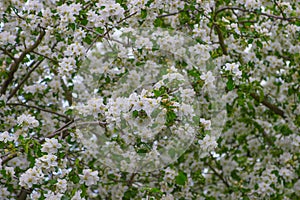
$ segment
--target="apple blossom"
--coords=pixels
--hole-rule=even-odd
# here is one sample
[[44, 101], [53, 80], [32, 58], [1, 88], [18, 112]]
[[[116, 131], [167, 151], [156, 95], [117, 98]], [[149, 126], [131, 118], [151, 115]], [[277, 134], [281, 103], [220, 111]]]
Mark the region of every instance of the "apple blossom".
[[97, 171], [93, 171], [90, 169], [85, 169], [84, 168], [82, 176], [81, 174], [79, 175], [81, 179], [81, 183], [83, 183], [88, 186], [89, 186], [93, 185], [97, 183], [97, 181], [99, 181], [98, 173]]
[[53, 138], [51, 139], [47, 138], [45, 139], [46, 141], [42, 146], [41, 152], [42, 151], [50, 154], [55, 153], [59, 150], [58, 149], [62, 147], [62, 146], [58, 141], [57, 139]]

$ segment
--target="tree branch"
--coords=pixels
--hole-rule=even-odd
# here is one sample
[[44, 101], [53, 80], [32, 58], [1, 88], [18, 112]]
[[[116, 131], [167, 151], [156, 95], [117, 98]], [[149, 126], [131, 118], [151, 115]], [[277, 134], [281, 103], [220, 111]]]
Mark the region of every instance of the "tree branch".
[[36, 65], [27, 73], [22, 81], [12, 90], [7, 99], [8, 102], [17, 92], [20, 88], [26, 81], [30, 76], [33, 71], [42, 63], [44, 59], [41, 60], [37, 63], [34, 61], [31, 63], [29, 67], [30, 67], [36, 63]]
[[183, 12], [188, 12], [184, 10], [182, 10], [172, 13], [165, 14], [157, 16], [157, 18], [162, 18], [176, 15]]
[[15, 61], [17, 59], [10, 53], [12, 52], [8, 52], [10, 51], [4, 48], [0, 47], [0, 50], [3, 51], [4, 54], [8, 56], [13, 60]]
[[[32, 51], [32, 53], [36, 54], [47, 59], [51, 61], [55, 64], [56, 64], [60, 63], [56, 60], [47, 56], [35, 51]], [[52, 49], [52, 48], [51, 47], [51, 49]]]
[[36, 48], [38, 47], [38, 46], [41, 42], [45, 34], [45, 30], [43, 29], [42, 28], [40, 34], [37, 39], [33, 45], [27, 48], [21, 53], [20, 57], [15, 59], [14, 64], [13, 62], [9, 70], [8, 76], [4, 82], [0, 91], [0, 96], [5, 94], [6, 91], [9, 84], [10, 84], [14, 77], [14, 73], [18, 70], [20, 64], [26, 56], [27, 54], [31, 52]]
[[[96, 38], [95, 38], [87, 49], [86, 52], [88, 52], [97, 41], [99, 38], [104, 37], [109, 34], [109, 32], [113, 30], [113, 28], [108, 28], [105, 33], [101, 34], [100, 34], [89, 28], [81, 25], [79, 25], [79, 26], [84, 28], [96, 34], [97, 35]], [[136, 13], [137, 15], [137, 12], [133, 12], [135, 13], [130, 14], [117, 22], [117, 24], [119, 24], [126, 20], [127, 19], [135, 15]]]
[[62, 86], [63, 92], [64, 90], [64, 95], [66, 99], [68, 102], [68, 103], [70, 107], [73, 103], [73, 98], [72, 93], [68, 88], [68, 86], [64, 83], [63, 79], [60, 79]]
[[[40, 143], [46, 142], [45, 141], [45, 139], [48, 138], [53, 138], [62, 132], [62, 131], [75, 122], [75, 121], [76, 120], [72, 119], [64, 125], [47, 136], [46, 137], [39, 140], [37, 141]], [[20, 149], [20, 151], [16, 153], [11, 153], [7, 155], [2, 157], [1, 160], [2, 158], [2, 165], [6, 163], [17, 156], [19, 154], [17, 153], [22, 153], [26, 150], [22, 149]], [[30, 145], [30, 149], [32, 146], [34, 145]]]
[[280, 115], [281, 117], [286, 118], [284, 111], [279, 108], [275, 105], [267, 101], [266, 97], [264, 96], [263, 100], [260, 99], [259, 95], [258, 95], [254, 93], [250, 93], [250, 96], [253, 98], [257, 101], [261, 103], [272, 111], [276, 114]]
[[24, 188], [22, 188], [18, 196], [17, 195], [17, 200], [26, 200], [27, 196], [28, 195], [32, 192]]
[[219, 25], [214, 23], [213, 26], [215, 26], [215, 30], [216, 30], [218, 37], [221, 48], [224, 55], [228, 55], [227, 48], [225, 44], [223, 35], [219, 26]]
[[[285, 118], [284, 111], [280, 109], [275, 105], [274, 105], [267, 101], [266, 97], [261, 101], [260, 102], [260, 98], [257, 94], [253, 93], [250, 93], [251, 97], [253, 98], [257, 101], [261, 103], [267, 107], [275, 113], [279, 115], [284, 118]], [[218, 36], [220, 44], [223, 54], [228, 55], [227, 49], [224, 40], [224, 38], [221, 31], [219, 25], [214, 23], [213, 25], [217, 28], [216, 29]], [[215, 20], [217, 15], [220, 11], [224, 10], [229, 9], [237, 9], [237, 7], [226, 7], [217, 11], [214, 17]]]
[[233, 10], [231, 11], [238, 10], [244, 12], [253, 13], [259, 15], [266, 16], [270, 18], [272, 18], [278, 20], [295, 21], [296, 21], [300, 20], [300, 18], [292, 17], [287, 18], [287, 17], [284, 16], [284, 17], [279, 16], [271, 14], [265, 13], [260, 12], [255, 10], [248, 10], [243, 8], [232, 6], [227, 6], [229, 7], [224, 7], [219, 9], [219, 10], [216, 11], [215, 16], [215, 17], [220, 13], [223, 11], [228, 10]]
[[226, 186], [226, 187], [230, 188], [230, 185], [229, 184], [222, 175], [217, 172], [209, 163], [206, 163], [208, 166], [214, 173]]
[[64, 118], [68, 120], [69, 120], [71, 119], [67, 116], [63, 114], [58, 113], [54, 111], [46, 109], [36, 106], [32, 105], [28, 105], [20, 103], [8, 103], [5, 105], [12, 106], [21, 106], [29, 108], [32, 108], [42, 111], [56, 115]]
[[[58, 129], [48, 136], [47, 137], [40, 140], [39, 139], [39, 143], [41, 143], [45, 142], [45, 139], [48, 138], [52, 138], [54, 137], [63, 130], [74, 122], [74, 120], [72, 120], [70, 121], [60, 128]], [[22, 188], [18, 196], [17, 195], [17, 200], [26, 200], [27, 196], [28, 195], [32, 192], [29, 190], [24, 189], [26, 188]], [[15, 154], [13, 154], [8, 158], [10, 159], [3, 159], [2, 162], [3, 163], [7, 162], [13, 158], [17, 156], [16, 152]], [[21, 152], [24, 152], [24, 149], [22, 149]], [[32, 147], [32, 145], [29, 146]]]

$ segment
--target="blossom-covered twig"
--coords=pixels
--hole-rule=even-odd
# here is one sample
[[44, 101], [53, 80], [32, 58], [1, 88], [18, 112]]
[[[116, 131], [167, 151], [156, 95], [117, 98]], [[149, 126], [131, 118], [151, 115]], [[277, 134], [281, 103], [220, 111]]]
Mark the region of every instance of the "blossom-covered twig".
[[42, 27], [39, 35], [37, 39], [32, 46], [29, 47], [24, 50], [19, 57], [20, 58], [15, 59], [15, 60], [12, 64], [9, 70], [8, 75], [8, 76], [4, 82], [2, 86], [0, 91], [0, 95], [4, 95], [6, 91], [8, 86], [13, 79], [14, 77], [15, 72], [18, 70], [20, 63], [21, 63], [28, 53], [32, 52], [35, 48], [37, 48], [39, 44], [40, 44], [45, 34], [45, 31]]
[[59, 113], [56, 112], [48, 109], [43, 108], [33, 105], [29, 105], [21, 103], [8, 103], [5, 105], [10, 106], [21, 106], [29, 108], [33, 108], [41, 111], [53, 114], [64, 118], [68, 120], [69, 122], [70, 118], [69, 117], [63, 114]]
[[244, 12], [252, 13], [264, 16], [278, 20], [295, 21], [299, 21], [300, 19], [300, 18], [294, 17], [287, 17], [283, 16], [283, 17], [275, 15], [262, 12], [258, 12], [257, 10], [250, 10], [239, 7], [233, 6], [225, 6], [227, 7], [223, 7], [219, 9], [215, 12], [215, 16], [216, 16], [223, 11], [228, 10], [233, 10], [231, 11], [238, 10]]
[[[20, 88], [27, 80], [30, 76], [33, 71], [42, 63], [44, 59], [40, 60], [40, 61], [36, 63], [35, 61], [32, 62], [29, 67], [32, 67], [32, 69], [28, 72], [20, 83], [12, 90], [7, 99], [8, 102], [17, 92]], [[33, 68], [32, 66], [35, 64], [35, 65]]]

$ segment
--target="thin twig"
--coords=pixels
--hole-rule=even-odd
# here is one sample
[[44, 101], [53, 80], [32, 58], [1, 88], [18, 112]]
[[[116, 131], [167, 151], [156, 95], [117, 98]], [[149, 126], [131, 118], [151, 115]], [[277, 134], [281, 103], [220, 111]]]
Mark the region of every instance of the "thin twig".
[[17, 59], [10, 53], [12, 52], [8, 52], [10, 51], [4, 48], [0, 47], [0, 50], [3, 51], [4, 54], [9, 56], [11, 59], [15, 61]]
[[223, 35], [219, 26], [219, 25], [214, 23], [213, 26], [215, 26], [215, 30], [216, 30], [218, 37], [221, 48], [224, 55], [228, 55], [227, 48], [225, 44]]
[[278, 4], [276, 0], [274, 0], [274, 2], [279, 9], [282, 16], [286, 21], [286, 16], [283, 10], [282, 11], [282, 7]]
[[[58, 135], [62, 131], [76, 121], [73, 119], [71, 119], [71, 120], [61, 127], [50, 134], [44, 138], [39, 140], [38, 142], [41, 143], [45, 142], [45, 139], [48, 138], [49, 138], [49, 139], [54, 137]], [[9, 161], [14, 158], [20, 153], [26, 152], [25, 151], [25, 149], [20, 149], [19, 152], [11, 153], [7, 155], [2, 157], [1, 160], [2, 158], [2, 165], [3, 165]], [[31, 148], [34, 145], [30, 145]]]
[[37, 39], [32, 46], [29, 47], [24, 50], [21, 54], [19, 58], [15, 59], [15, 60], [12, 64], [9, 70], [8, 76], [4, 82], [0, 91], [0, 95], [2, 95], [6, 93], [7, 88], [13, 79], [14, 77], [15, 72], [18, 70], [20, 64], [26, 56], [27, 54], [31, 52], [36, 48], [38, 47], [38, 46], [41, 42], [45, 34], [45, 30], [43, 28], [40, 33], [40, 34]]
[[55, 64], [58, 64], [58, 61], [45, 55], [35, 51], [32, 51], [32, 53], [36, 54], [45, 58], [51, 61]]
[[44, 59], [40, 60], [37, 64], [35, 61], [32, 62], [29, 67], [33, 66], [36, 63], [36, 65], [27, 73], [22, 81], [12, 90], [7, 99], [8, 102], [17, 92], [20, 88], [27, 80], [30, 76], [33, 71], [42, 63]]
[[229, 184], [222, 175], [223, 174], [219, 174], [209, 163], [206, 163], [208, 167], [212, 170], [217, 177], [219, 177], [219, 178], [226, 186], [226, 187], [230, 188], [230, 185]]
[[183, 12], [188, 12], [185, 10], [182, 10], [172, 13], [165, 14], [157, 16], [156, 18], [162, 18], [172, 16], [179, 14]]
[[296, 21], [300, 20], [300, 18], [292, 17], [288, 18], [275, 15], [261, 12], [259, 12], [255, 10], [249, 10], [238, 7], [232, 6], [228, 6], [230, 7], [224, 7], [216, 11], [215, 16], [215, 17], [220, 13], [223, 11], [228, 10], [238, 10], [244, 12], [253, 13], [259, 15], [268, 16], [266, 17], [272, 18], [278, 20], [295, 21]]
[[271, 103], [268, 100], [267, 102], [267, 98], [264, 96], [262, 100], [260, 98], [257, 94], [253, 93], [249, 93], [251, 94], [249, 95], [257, 101], [261, 103], [272, 111], [276, 114], [280, 115], [282, 118], [286, 118], [284, 111], [279, 108], [275, 105]]
[[20, 103], [8, 103], [5, 105], [10, 106], [21, 106], [29, 108], [33, 108], [41, 111], [53, 114], [64, 118], [68, 120], [69, 120], [71, 119], [67, 116], [63, 114], [61, 114], [51, 110], [42, 108], [37, 106], [24, 104]]
[[[99, 39], [103, 37], [104, 37], [109, 34], [109, 32], [113, 30], [114, 27], [108, 28], [105, 33], [101, 34], [98, 33], [91, 29], [84, 26], [79, 25], [84, 28], [85, 28], [90, 31], [96, 34], [97, 35], [95, 39], [92, 42], [88, 48], [87, 47], [86, 54], [98, 40]], [[119, 24], [131, 17], [135, 15], [136, 14], [138, 13], [136, 12], [133, 13], [118, 21], [117, 24]]]
[[76, 121], [73, 119], [70, 120], [70, 121], [66, 123], [66, 124], [55, 131], [44, 138], [40, 140], [39, 139], [39, 143], [43, 143], [44, 142], [46, 138], [52, 138], [58, 135], [59, 134], [68, 127]]

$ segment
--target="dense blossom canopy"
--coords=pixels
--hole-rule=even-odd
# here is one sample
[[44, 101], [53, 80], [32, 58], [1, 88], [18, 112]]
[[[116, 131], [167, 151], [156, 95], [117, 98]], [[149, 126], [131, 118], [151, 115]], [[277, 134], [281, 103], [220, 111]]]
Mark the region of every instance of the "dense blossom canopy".
[[100, 0], [1, 0], [0, 6], [0, 199], [70, 199], [74, 200], [91, 199], [196, 199], [300, 199], [300, 52], [300, 4], [298, 0], [275, 1], [257, 0]]

